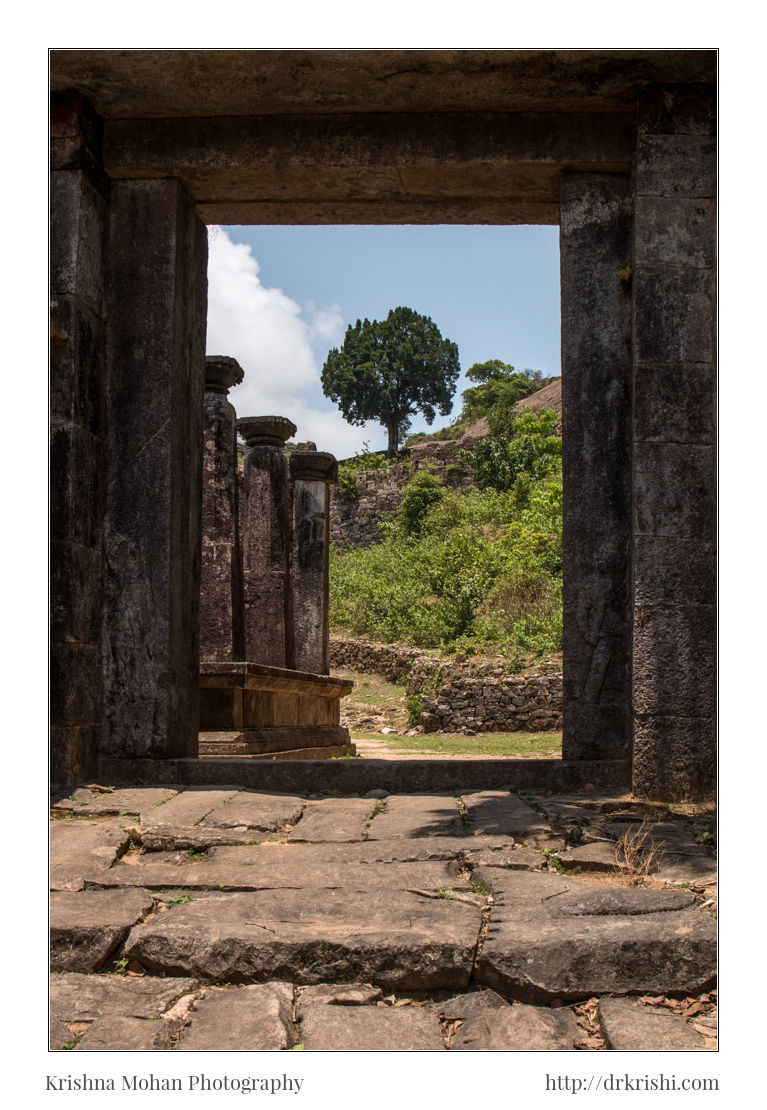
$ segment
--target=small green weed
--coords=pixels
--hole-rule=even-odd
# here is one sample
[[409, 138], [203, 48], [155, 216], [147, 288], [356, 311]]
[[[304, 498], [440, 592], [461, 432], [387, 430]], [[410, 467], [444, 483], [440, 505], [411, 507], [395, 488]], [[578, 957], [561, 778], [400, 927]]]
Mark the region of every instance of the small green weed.
[[572, 874], [562, 863], [553, 849], [546, 848], [542, 850], [550, 867], [551, 867], [560, 874], [567, 875]]
[[204, 860], [208, 857], [208, 850], [196, 850], [192, 848], [189, 848], [186, 853], [188, 859], [192, 862], [198, 862]]
[[300, 1043], [293, 1046], [292, 1045], [291, 1051], [297, 1051], [304, 1050], [304, 1043]]
[[60, 1046], [61, 1050], [73, 1050], [76, 1046], [77, 1041], [73, 1041], [64, 1043]]
[[708, 843], [714, 839], [713, 834], [707, 830], [702, 832], [701, 832], [697, 838], [698, 842], [704, 844]]
[[189, 903], [193, 901], [191, 894], [185, 893], [171, 900], [166, 903], [168, 907], [174, 906], [176, 905]]
[[456, 900], [454, 892], [450, 889], [439, 888], [437, 891], [437, 894], [440, 899], [451, 900]]
[[480, 880], [471, 881], [471, 889], [473, 893], [483, 896], [488, 896], [490, 892], [486, 884]]

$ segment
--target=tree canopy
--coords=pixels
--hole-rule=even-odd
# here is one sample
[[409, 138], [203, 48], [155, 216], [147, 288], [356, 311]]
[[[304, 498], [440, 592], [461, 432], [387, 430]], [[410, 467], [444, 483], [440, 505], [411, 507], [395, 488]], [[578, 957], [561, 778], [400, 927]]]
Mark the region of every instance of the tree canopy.
[[494, 359], [472, 365], [466, 372], [466, 378], [478, 384], [462, 392], [463, 406], [461, 421], [476, 420], [484, 416], [489, 416], [495, 411], [509, 410], [518, 401], [534, 392], [542, 376], [540, 371], [532, 371], [516, 372], [514, 367], [497, 359]]
[[444, 416], [449, 413], [460, 369], [457, 345], [443, 337], [431, 319], [405, 306], [391, 309], [385, 321], [359, 321], [348, 327], [342, 347], [332, 349], [328, 354], [322, 373], [323, 392], [340, 407], [344, 417], [351, 424], [358, 425], [372, 419], [378, 420], [387, 430], [389, 454], [394, 454], [410, 425], [410, 416], [420, 412], [430, 426], [437, 412]]

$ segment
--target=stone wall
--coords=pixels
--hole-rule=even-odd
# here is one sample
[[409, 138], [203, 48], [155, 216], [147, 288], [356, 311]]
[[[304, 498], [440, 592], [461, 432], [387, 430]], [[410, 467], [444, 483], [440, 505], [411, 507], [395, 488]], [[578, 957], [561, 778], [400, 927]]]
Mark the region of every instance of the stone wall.
[[394, 462], [389, 467], [371, 471], [360, 471], [356, 476], [357, 498], [349, 498], [337, 487], [332, 488], [330, 504], [330, 535], [332, 545], [338, 548], [353, 548], [366, 547], [381, 540], [378, 524], [383, 518], [394, 515], [401, 505], [404, 488], [418, 469], [428, 469], [450, 486], [466, 488], [472, 484], [471, 470], [450, 459], [431, 456], [427, 459], [413, 458], [407, 462]]
[[418, 649], [331, 636], [331, 663], [334, 668], [378, 674], [392, 682], [407, 675], [407, 692], [422, 697], [423, 711], [422, 722], [425, 731], [474, 732], [485, 731], [560, 731], [562, 727], [562, 674], [559, 666], [546, 666], [535, 672], [515, 676], [504, 673], [504, 660], [446, 660], [423, 655]]

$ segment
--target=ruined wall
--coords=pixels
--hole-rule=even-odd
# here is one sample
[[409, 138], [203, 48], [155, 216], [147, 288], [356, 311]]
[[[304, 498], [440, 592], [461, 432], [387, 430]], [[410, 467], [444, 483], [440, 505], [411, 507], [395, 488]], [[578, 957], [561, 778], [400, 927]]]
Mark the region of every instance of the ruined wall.
[[334, 636], [330, 640], [331, 663], [334, 668], [377, 674], [392, 682], [407, 676], [407, 693], [421, 695], [423, 707], [422, 723], [426, 732], [441, 730], [453, 732], [505, 731], [560, 731], [562, 727], [562, 675], [560, 666], [544, 666], [537, 672], [515, 675], [506, 674], [504, 660], [447, 660], [424, 655], [421, 650]]
[[357, 498], [349, 498], [337, 486], [331, 490], [330, 509], [330, 539], [333, 546], [339, 548], [366, 547], [381, 540], [381, 534], [378, 525], [383, 518], [395, 515], [401, 503], [404, 489], [418, 469], [429, 469], [447, 485], [467, 489], [472, 483], [471, 471], [450, 458], [443, 458], [430, 453], [427, 458], [417, 457], [414, 449], [410, 459], [404, 463], [396, 462], [384, 469], [372, 471], [360, 471], [356, 476]]

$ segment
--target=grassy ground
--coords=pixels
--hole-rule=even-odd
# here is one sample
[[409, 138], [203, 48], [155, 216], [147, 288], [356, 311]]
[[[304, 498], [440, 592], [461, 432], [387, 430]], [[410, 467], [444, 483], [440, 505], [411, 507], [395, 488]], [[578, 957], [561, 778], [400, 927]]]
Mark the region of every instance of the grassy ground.
[[[396, 750], [434, 753], [448, 755], [545, 757], [557, 758], [561, 755], [562, 733], [533, 733], [515, 732], [511, 733], [485, 733], [474, 736], [446, 733], [421, 734], [413, 737], [392, 735], [387, 735], [385, 739], [388, 746]], [[381, 740], [380, 733], [352, 730], [352, 740], [356, 737]]]

